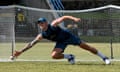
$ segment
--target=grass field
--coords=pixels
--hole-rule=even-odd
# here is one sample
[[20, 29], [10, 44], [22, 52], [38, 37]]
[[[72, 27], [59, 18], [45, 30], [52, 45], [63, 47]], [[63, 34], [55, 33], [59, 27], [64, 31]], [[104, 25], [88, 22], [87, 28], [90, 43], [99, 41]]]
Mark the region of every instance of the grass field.
[[73, 65], [71, 65], [65, 62], [11, 62], [13, 63], [9, 62], [2, 63], [4, 62], [0, 63], [0, 72], [120, 72], [120, 62], [114, 62], [110, 65], [104, 65], [103, 63], [97, 62], [77, 62], [77, 64]]
[[[54, 43], [40, 43], [36, 45], [31, 49], [24, 53], [23, 52], [23, 56], [22, 54], [18, 59], [33, 60], [52, 60], [50, 54], [51, 56], [51, 52], [54, 47]], [[101, 59], [97, 57], [97, 56], [90, 53], [89, 52], [79, 48], [80, 47], [75, 46], [71, 46], [71, 45], [67, 47], [64, 53], [68, 53], [66, 54], [70, 53], [75, 55], [76, 57], [76, 59], [81, 60], [99, 60]], [[110, 43], [89, 43], [89, 45], [91, 45], [95, 47], [100, 51], [106, 55], [106, 56], [110, 57], [111, 55]], [[114, 57], [117, 59], [119, 59], [120, 57], [119, 55], [120, 53], [119, 49], [120, 45], [119, 43], [115, 43], [114, 45], [113, 43], [113, 49]], [[24, 47], [26, 43], [17, 43], [16, 46], [16, 50], [18, 50]]]
[[[24, 53], [14, 62], [0, 62], [0, 72], [31, 72], [120, 72], [120, 62], [112, 62], [111, 65], [105, 65], [103, 61], [98, 57], [86, 51], [81, 49], [76, 46], [68, 46], [66, 50], [65, 49], [65, 53], [71, 53], [75, 55], [77, 60], [78, 60], [75, 65], [71, 65], [66, 61], [68, 60], [58, 61], [18, 61], [21, 60], [53, 60], [50, 55], [52, 50], [54, 46], [54, 43], [40, 43], [36, 45], [31, 49]], [[95, 47], [103, 53], [109, 57], [110, 57], [110, 44], [108, 43], [89, 43], [89, 45], [91, 45]], [[114, 55], [115, 59], [120, 59], [120, 53], [119, 49], [120, 45], [119, 43], [115, 43], [114, 45], [113, 43], [114, 51]], [[0, 51], [2, 55], [2, 56], [0, 54], [0, 58], [1, 57], [5, 55], [4, 54], [6, 55], [6, 51], [10, 51], [4, 48], [9, 46], [5, 45], [7, 44], [3, 45], [5, 44], [1, 45], [3, 49]], [[25, 43], [17, 43], [16, 46], [16, 50], [18, 50], [22, 48], [27, 44]], [[96, 61], [91, 61], [93, 60], [98, 60]], [[8, 57], [10, 56], [8, 55], [7, 55]], [[86, 61], [87, 60], [89, 61]]]

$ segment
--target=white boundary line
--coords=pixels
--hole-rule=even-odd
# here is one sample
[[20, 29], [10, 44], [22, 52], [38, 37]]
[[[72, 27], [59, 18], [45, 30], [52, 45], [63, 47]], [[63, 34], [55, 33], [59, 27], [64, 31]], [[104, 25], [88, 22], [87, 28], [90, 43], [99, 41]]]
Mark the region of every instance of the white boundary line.
[[[20, 59], [15, 60], [18, 61], [41, 61], [45, 62], [43, 61], [48, 62], [55, 62], [64, 61], [68, 61], [66, 59], [58, 60], [30, 60]], [[89, 62], [92, 61], [90, 62], [95, 61], [103, 61], [101, 60], [83, 60], [77, 59], [74, 61], [84, 61]], [[120, 60], [116, 59], [110, 59], [110, 61], [120, 61]]]
[[[14, 60], [4, 59], [0, 59], [0, 62], [28, 62], [26, 61], [31, 62], [59, 62], [68, 61], [64, 59], [60, 60], [51, 60], [53, 59], [49, 60], [33, 60], [21, 59]], [[78, 61], [85, 62], [101, 62], [103, 60], [84, 60], [76, 59], [76, 62], [80, 62]], [[110, 59], [110, 61], [120, 61], [120, 60], [116, 59]]]

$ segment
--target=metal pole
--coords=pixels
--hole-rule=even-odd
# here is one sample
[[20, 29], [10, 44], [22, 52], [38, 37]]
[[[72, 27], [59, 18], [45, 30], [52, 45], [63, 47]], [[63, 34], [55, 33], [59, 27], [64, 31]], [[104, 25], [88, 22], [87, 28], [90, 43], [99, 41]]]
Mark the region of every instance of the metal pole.
[[111, 59], [115, 58], [113, 56], [113, 42], [111, 38], [110, 44], [111, 48], [110, 46], [111, 50]]

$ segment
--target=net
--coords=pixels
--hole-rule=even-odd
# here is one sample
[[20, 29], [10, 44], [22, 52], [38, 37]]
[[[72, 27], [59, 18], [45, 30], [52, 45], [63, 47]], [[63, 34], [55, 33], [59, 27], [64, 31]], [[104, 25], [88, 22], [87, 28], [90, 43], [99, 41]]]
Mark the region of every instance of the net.
[[[114, 60], [119, 60], [120, 58], [119, 54], [120, 40], [120, 7], [112, 5], [108, 5], [103, 7], [91, 9], [83, 10], [61, 10], [56, 10], [58, 11], [52, 10], [40, 9], [27, 7], [21, 6], [9, 6], [5, 7], [9, 10], [9, 8], [13, 8], [16, 10], [14, 10], [16, 15], [15, 20], [15, 38], [16, 42], [15, 44], [17, 49], [23, 48], [26, 43], [27, 42], [32, 41], [37, 34], [41, 32], [41, 31], [35, 23], [36, 21], [39, 17], [46, 17], [49, 23], [56, 18], [54, 15], [54, 13], [59, 14], [57, 13], [61, 13], [65, 15], [70, 15], [81, 18], [81, 22], [76, 23], [76, 22], [70, 20], [66, 20], [64, 21], [65, 25], [65, 27], [71, 31], [71, 32], [77, 36], [78, 36], [83, 40], [87, 42], [91, 45], [96, 47], [99, 50], [109, 57], [116, 59]], [[50, 53], [47, 53], [51, 51], [54, 46], [54, 43], [46, 40], [42, 40], [43, 43], [40, 43], [30, 50], [26, 52], [21, 56], [20, 56], [18, 60], [31, 60], [35, 61], [40, 60], [48, 60], [48, 61], [52, 60], [50, 57]], [[68, 46], [67, 51], [66, 49], [65, 53], [72, 53], [76, 55], [77, 60], [90, 60], [88, 61], [95, 60], [100, 60], [100, 59], [93, 55], [83, 51], [85, 50], [81, 50], [72, 46]], [[47, 43], [44, 43], [45, 42]]]
[[0, 61], [7, 61], [10, 55], [12, 55], [12, 52], [14, 48], [15, 44], [15, 39], [14, 36], [15, 38], [14, 33], [15, 35], [14, 31], [15, 19], [14, 8], [4, 9], [5, 8], [0, 8]]

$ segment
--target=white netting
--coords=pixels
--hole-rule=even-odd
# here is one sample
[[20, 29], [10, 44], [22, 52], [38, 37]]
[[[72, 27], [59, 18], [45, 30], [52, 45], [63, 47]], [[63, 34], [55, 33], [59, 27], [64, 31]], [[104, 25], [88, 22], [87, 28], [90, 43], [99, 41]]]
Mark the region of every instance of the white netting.
[[[120, 59], [119, 52], [120, 54], [118, 47], [119, 49], [120, 37], [120, 8], [119, 6], [109, 5], [97, 8], [90, 9], [84, 10], [60, 10], [54, 11], [56, 10], [42, 9], [34, 8], [21, 6], [15, 5], [11, 6], [4, 6], [0, 7], [1, 9], [12, 10], [12, 8], [14, 8], [12, 12], [16, 14], [15, 21], [15, 30], [16, 44], [16, 48], [22, 48], [26, 43], [27, 42], [31, 41], [40, 31], [40, 30], [36, 24], [35, 23], [39, 17], [44, 17], [48, 19], [48, 23], [57, 18], [54, 15], [54, 13], [59, 14], [57, 13], [62, 13], [65, 15], [70, 15], [81, 18], [82, 21], [78, 23], [72, 22], [74, 21], [67, 20], [63, 23], [65, 23], [65, 27], [69, 29], [72, 33], [78, 36], [82, 39], [88, 42], [89, 42], [100, 50], [105, 54], [110, 57], [112, 56], [110, 46], [113, 47], [113, 51], [112, 52], [114, 53], [113, 56], [115, 59]], [[44, 52], [44, 51], [48, 50], [46, 49], [41, 49], [39, 50], [39, 47], [37, 47], [35, 51], [35, 49], [29, 53], [33, 55], [27, 56], [30, 54], [28, 53], [26, 54], [21, 56], [20, 59], [21, 60], [49, 60], [49, 54]], [[82, 52], [81, 56], [78, 52], [75, 52], [76, 56], [78, 56], [78, 60], [94, 60], [98, 59], [94, 56], [87, 54], [82, 51]], [[114, 41], [113, 45], [110, 45], [111, 40], [113, 43]], [[68, 50], [66, 53], [71, 51]], [[49, 47], [48, 43], [47, 46]], [[50, 50], [52, 49], [48, 49], [49, 51]], [[54, 45], [50, 46], [53, 47], [53, 46]], [[41, 55], [40, 52], [38, 52], [41, 51]], [[0, 20], [2, 21], [4, 20]], [[4, 22], [0, 22], [2, 23]], [[42, 47], [41, 45], [40, 47]], [[81, 54], [81, 51], [80, 52]]]
[[12, 50], [14, 49], [15, 45], [15, 36], [13, 35], [15, 35], [14, 31], [15, 19], [15, 15], [14, 8], [11, 8], [7, 9], [4, 8], [0, 9], [0, 60], [4, 59], [4, 61], [8, 59], [11, 54], [12, 56]]

